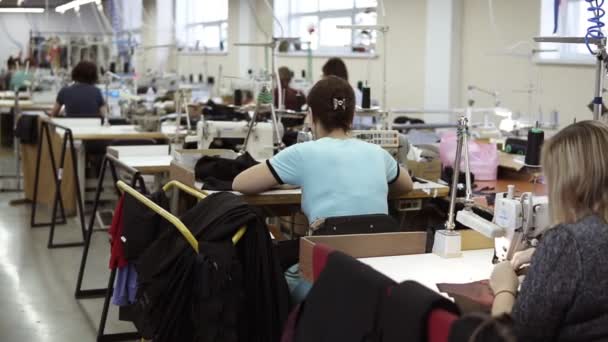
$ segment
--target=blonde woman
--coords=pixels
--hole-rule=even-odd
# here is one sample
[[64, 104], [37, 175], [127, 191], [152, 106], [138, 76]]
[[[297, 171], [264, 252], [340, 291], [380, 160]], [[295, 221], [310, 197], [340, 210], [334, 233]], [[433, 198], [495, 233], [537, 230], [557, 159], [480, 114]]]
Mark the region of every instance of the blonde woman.
[[[595, 121], [584, 121], [566, 127], [547, 142], [543, 148], [542, 163], [549, 190], [549, 202], [552, 216], [556, 225], [546, 233], [530, 260], [530, 268], [518, 295], [514, 298], [519, 284], [512, 265], [507, 263], [497, 265], [491, 277], [491, 284], [496, 296], [492, 314], [511, 311], [518, 340], [525, 341], [595, 341], [608, 339], [608, 125]], [[525, 254], [519, 257], [516, 266], [527, 261]]]

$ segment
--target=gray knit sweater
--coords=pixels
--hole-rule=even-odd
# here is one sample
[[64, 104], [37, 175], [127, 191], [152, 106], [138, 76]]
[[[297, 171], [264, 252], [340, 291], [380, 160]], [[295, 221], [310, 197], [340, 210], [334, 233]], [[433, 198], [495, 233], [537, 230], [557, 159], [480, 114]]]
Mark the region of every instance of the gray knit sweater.
[[608, 225], [598, 216], [589, 216], [574, 224], [559, 225], [546, 233], [533, 256], [529, 273], [523, 283], [512, 313], [515, 323], [515, 328], [519, 341], [608, 341]]

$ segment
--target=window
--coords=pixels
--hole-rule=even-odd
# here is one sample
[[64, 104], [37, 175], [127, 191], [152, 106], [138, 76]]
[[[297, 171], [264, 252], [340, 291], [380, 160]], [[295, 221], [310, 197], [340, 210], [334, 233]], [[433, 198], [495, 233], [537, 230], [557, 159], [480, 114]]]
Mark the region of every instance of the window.
[[[375, 25], [377, 21], [377, 0], [274, 0], [274, 7], [275, 15], [281, 24], [275, 23], [275, 35], [301, 38], [301, 42], [309, 42], [312, 50], [321, 53], [332, 53], [375, 52], [376, 36], [376, 31], [364, 30], [337, 29], [337, 25]], [[307, 48], [307, 44], [302, 44], [302, 48]], [[296, 50], [301, 46], [296, 46]]]
[[115, 41], [119, 55], [128, 55], [131, 49], [141, 44], [142, 40], [141, 33], [143, 21], [143, 0], [131, 0], [127, 1], [121, 0], [114, 0], [110, 2], [110, 10], [112, 21], [112, 25], [115, 32]]
[[228, 22], [228, 0], [176, 0], [176, 37], [178, 46], [187, 50], [218, 52], [227, 51]]
[[[592, 13], [587, 10], [590, 4], [583, 0], [572, 0], [561, 3], [557, 31], [555, 36], [566, 37], [585, 37], [588, 27], [592, 24], [587, 20], [592, 17]], [[579, 63], [581, 64], [594, 63], [594, 58], [590, 53], [585, 44], [541, 43], [540, 46], [542, 50], [557, 50], [554, 52], [541, 52], [539, 56], [540, 61], [563, 63]], [[553, 36], [554, 24], [554, 0], [542, 0], [541, 9], [541, 36]]]

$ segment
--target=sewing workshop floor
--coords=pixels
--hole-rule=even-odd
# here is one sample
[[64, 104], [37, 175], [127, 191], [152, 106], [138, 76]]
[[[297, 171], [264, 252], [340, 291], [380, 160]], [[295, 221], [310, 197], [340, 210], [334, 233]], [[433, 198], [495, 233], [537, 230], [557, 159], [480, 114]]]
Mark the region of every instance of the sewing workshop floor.
[[[49, 228], [29, 228], [30, 206], [23, 204], [12, 206], [9, 201], [22, 198], [24, 193], [0, 192], [0, 309], [0, 342], [11, 342], [34, 341], [40, 342], [79, 341], [95, 341], [97, 328], [102, 310], [103, 299], [93, 299], [75, 300], [74, 295], [76, 280], [83, 247], [50, 250], [46, 248]], [[109, 273], [107, 266], [109, 249], [106, 232], [96, 232], [93, 237], [83, 288], [97, 288], [106, 286]], [[78, 241], [81, 235], [75, 219], [69, 219], [69, 224], [57, 226], [56, 242]], [[107, 325], [107, 332], [129, 332], [133, 329], [132, 325], [117, 321], [117, 310], [112, 306]], [[41, 221], [49, 220], [43, 214], [37, 219]]]

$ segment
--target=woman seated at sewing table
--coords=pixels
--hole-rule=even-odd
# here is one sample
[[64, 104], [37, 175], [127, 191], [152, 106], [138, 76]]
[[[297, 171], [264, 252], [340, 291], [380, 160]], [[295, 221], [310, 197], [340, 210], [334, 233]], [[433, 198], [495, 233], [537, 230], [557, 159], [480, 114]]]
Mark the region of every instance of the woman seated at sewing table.
[[[536, 250], [524, 251], [514, 257], [512, 263], [504, 263], [497, 265], [492, 275], [491, 284], [495, 294], [493, 313], [497, 315], [512, 310], [515, 331], [519, 341], [608, 341], [608, 149], [608, 126], [598, 121], [585, 121], [568, 126], [548, 141], [543, 148], [542, 163], [549, 190], [549, 205], [556, 226], [545, 233]], [[529, 262], [530, 268], [518, 294], [515, 298], [519, 282], [514, 270]]]
[[102, 117], [105, 110], [105, 102], [100, 89], [95, 86], [98, 81], [98, 72], [96, 64], [88, 61], [81, 61], [72, 70], [72, 75], [73, 84], [63, 88], [58, 93], [55, 105], [50, 114], [50, 116], [54, 117], [58, 116], [63, 106], [64, 108], [65, 116], [72, 118], [93, 118]]
[[302, 190], [302, 210], [313, 225], [315, 221], [330, 217], [373, 214], [388, 214], [387, 198], [389, 191], [400, 194], [410, 192], [413, 187], [412, 181], [407, 171], [403, 169], [389, 153], [378, 146], [349, 136], [355, 109], [355, 97], [352, 87], [343, 79], [333, 76], [329, 76], [316, 83], [309, 93], [307, 101], [312, 115], [313, 133], [317, 140], [294, 145], [282, 151], [266, 162], [246, 170], [237, 176], [233, 183], [233, 189], [247, 194], [260, 193], [282, 183], [300, 186]]

